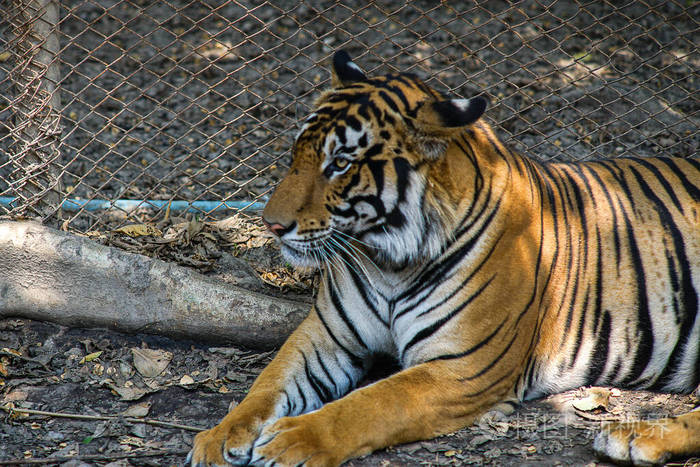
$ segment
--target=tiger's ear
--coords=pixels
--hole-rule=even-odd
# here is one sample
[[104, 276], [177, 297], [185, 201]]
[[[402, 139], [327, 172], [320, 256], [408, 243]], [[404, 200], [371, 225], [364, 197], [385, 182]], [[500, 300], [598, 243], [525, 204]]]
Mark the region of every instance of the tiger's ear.
[[439, 101], [426, 101], [417, 109], [416, 116], [411, 122], [413, 127], [414, 136], [413, 140], [417, 147], [426, 157], [437, 158], [443, 154], [453, 136], [459, 133], [462, 128], [476, 122], [484, 113], [487, 103], [483, 97], [475, 97], [470, 99], [458, 99]]
[[359, 81], [366, 81], [367, 78], [363, 71], [352, 61], [348, 53], [344, 50], [339, 50], [333, 55], [332, 66], [332, 86], [337, 89]]
[[428, 130], [434, 129], [436, 130], [448, 128], [463, 127], [472, 124], [482, 116], [486, 108], [487, 103], [485, 99], [481, 97], [476, 97], [469, 99], [456, 99], [440, 101], [430, 101], [422, 103], [417, 111], [417, 115], [415, 119], [419, 127]]

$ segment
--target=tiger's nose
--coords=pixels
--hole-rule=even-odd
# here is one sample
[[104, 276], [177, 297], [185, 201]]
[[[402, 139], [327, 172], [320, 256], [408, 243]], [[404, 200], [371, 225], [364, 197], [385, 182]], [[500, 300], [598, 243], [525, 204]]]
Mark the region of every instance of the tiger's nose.
[[293, 225], [289, 226], [285, 226], [279, 223], [271, 223], [264, 219], [262, 219], [265, 226], [276, 236], [280, 237], [293, 228]]

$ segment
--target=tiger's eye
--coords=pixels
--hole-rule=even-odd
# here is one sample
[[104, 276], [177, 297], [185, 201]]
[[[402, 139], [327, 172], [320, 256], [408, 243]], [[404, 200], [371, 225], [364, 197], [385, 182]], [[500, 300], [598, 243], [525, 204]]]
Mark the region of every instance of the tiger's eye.
[[344, 169], [349, 163], [350, 162], [346, 159], [342, 158], [336, 158], [334, 162], [337, 168], [338, 167], [340, 169]]

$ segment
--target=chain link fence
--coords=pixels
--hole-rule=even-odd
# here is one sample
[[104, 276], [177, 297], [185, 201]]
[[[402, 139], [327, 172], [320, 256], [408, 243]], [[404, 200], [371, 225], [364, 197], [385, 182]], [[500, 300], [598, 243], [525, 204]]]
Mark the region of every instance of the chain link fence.
[[289, 150], [301, 119], [309, 112], [319, 88], [329, 86], [328, 59], [336, 49], [345, 48], [370, 75], [394, 71], [414, 71], [433, 86], [457, 96], [485, 95], [492, 104], [487, 114], [510, 145], [541, 160], [579, 160], [611, 156], [696, 155], [699, 147], [698, 83], [700, 3], [694, 0], [605, 1], [555, 0], [449, 2], [407, 1], [346, 2], [315, 0], [150, 1], [146, 0], [4, 0], [0, 29], [0, 215], [40, 217], [80, 232], [117, 227], [147, 213], [155, 219], [169, 209], [190, 209], [204, 218], [260, 206], [289, 166]]

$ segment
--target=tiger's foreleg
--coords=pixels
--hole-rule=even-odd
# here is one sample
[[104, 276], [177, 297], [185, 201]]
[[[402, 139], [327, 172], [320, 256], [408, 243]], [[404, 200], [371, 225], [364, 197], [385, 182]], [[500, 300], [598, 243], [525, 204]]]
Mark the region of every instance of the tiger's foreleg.
[[313, 309], [310, 314], [282, 347], [274, 359], [261, 373], [242, 402], [229, 413], [224, 418], [216, 427], [198, 434], [186, 463], [192, 466], [205, 466], [246, 465], [250, 462], [252, 453], [262, 430], [281, 417], [299, 415], [319, 408], [326, 402], [340, 397], [353, 388], [366, 372], [366, 363], [357, 349], [343, 347], [328, 334]]
[[264, 428], [259, 442], [253, 451], [252, 462], [256, 465], [276, 465], [335, 466], [350, 458], [369, 453], [377, 449], [400, 443], [429, 438], [456, 430], [472, 423], [475, 419], [508, 394], [512, 385], [507, 381], [485, 388], [466, 383], [448, 361], [433, 361], [409, 368], [368, 386], [361, 388], [338, 400], [326, 405], [317, 411], [294, 417], [285, 417]]
[[618, 462], [631, 463], [635, 465], [648, 465], [663, 464], [672, 457], [693, 455], [700, 454], [700, 408], [688, 413], [675, 417], [644, 421], [640, 420], [612, 423], [603, 428], [594, 441], [594, 448], [598, 454]]

